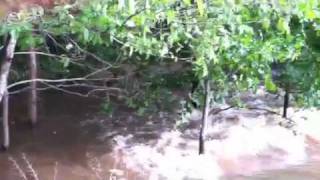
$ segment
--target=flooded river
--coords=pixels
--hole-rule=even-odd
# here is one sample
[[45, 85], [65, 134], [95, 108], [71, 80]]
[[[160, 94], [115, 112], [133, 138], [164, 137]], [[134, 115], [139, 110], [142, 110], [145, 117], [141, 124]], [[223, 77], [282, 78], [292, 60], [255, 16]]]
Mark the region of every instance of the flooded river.
[[[114, 180], [119, 179], [110, 177], [112, 173], [119, 174], [125, 179], [132, 180], [142, 180], [143, 175], [138, 175], [126, 169], [124, 163], [117, 160], [120, 157], [114, 157], [110, 154], [112, 151], [112, 139], [104, 138], [102, 141], [99, 137], [105, 130], [97, 124], [83, 125], [90, 120], [104, 117], [100, 114], [101, 100], [90, 98], [85, 98], [54, 92], [48, 92], [40, 94], [39, 107], [39, 122], [36, 127], [32, 129], [28, 124], [27, 107], [27, 96], [23, 94], [12, 96], [10, 101], [11, 109], [10, 117], [11, 135], [11, 148], [6, 152], [0, 153], [0, 180]], [[262, 172], [256, 175], [246, 176], [232, 176], [221, 178], [226, 180], [261, 179], [284, 180], [291, 179], [307, 180], [320, 179], [320, 162], [311, 162], [306, 164], [279, 170]], [[121, 169], [125, 171], [117, 172], [117, 169]]]
[[269, 171], [258, 173], [256, 175], [250, 176], [241, 176], [231, 177], [221, 178], [224, 180], [319, 180], [320, 178], [320, 163], [318, 162], [309, 162], [309, 163], [302, 165], [298, 166], [294, 166], [286, 169]]
[[[53, 178], [71, 180], [85, 180], [96, 179], [94, 169], [88, 164], [93, 163], [95, 158], [99, 158], [103, 166], [102, 168], [106, 170], [113, 168], [113, 160], [108, 155], [112, 148], [107, 141], [102, 142], [96, 139], [99, 132], [99, 127], [90, 126], [90, 128], [84, 128], [80, 122], [93, 118], [100, 110], [100, 101], [96, 99], [82, 98], [74, 96], [57, 93], [47, 93], [40, 95], [39, 106], [39, 122], [35, 128], [31, 129], [28, 123], [27, 108], [27, 96], [22, 94], [11, 97], [11, 109], [10, 118], [11, 124], [11, 146], [8, 152], [0, 154], [0, 180], [13, 180], [24, 179], [19, 172], [17, 165], [28, 175], [31, 170], [26, 161], [30, 163], [41, 180], [48, 180]], [[27, 177], [29, 180], [33, 177]]]

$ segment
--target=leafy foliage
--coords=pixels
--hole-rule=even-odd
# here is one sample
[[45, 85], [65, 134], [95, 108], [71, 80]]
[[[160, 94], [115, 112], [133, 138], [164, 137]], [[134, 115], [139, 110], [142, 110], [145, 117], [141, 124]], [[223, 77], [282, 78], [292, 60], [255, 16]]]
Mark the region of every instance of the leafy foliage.
[[[13, 31], [20, 35], [20, 45], [22, 49], [33, 46], [45, 51], [46, 45], [43, 37], [49, 35], [59, 40], [60, 45], [64, 47], [59, 54], [72, 59], [72, 54], [80, 54], [78, 47], [104, 57], [106, 63], [117, 64], [116, 57], [122, 57], [121, 63], [133, 63], [146, 68], [155, 63], [182, 63], [186, 62], [192, 66], [192, 76], [177, 76], [175, 81], [189, 83], [191, 78], [196, 78], [200, 81], [207, 79], [211, 81], [215, 96], [223, 98], [232, 91], [240, 91], [255, 88], [262, 83], [271, 91], [276, 91], [278, 87], [298, 90], [304, 93], [297, 96], [313, 97], [319, 93], [320, 84], [319, 61], [317, 57], [319, 53], [319, 0], [287, 0], [271, 1], [263, 0], [259, 1], [249, 0], [218, 0], [210, 1], [198, 0], [194, 1], [186, 0], [156, 0], [134, 1], [94, 0], [89, 3], [79, 1], [75, 4], [60, 5], [50, 9], [37, 8], [26, 11], [21, 11], [14, 20], [4, 20], [0, 29], [0, 35], [3, 36], [7, 33]], [[142, 89], [147, 95], [139, 96], [135, 101], [143, 100], [137, 106], [141, 107], [150, 106], [165, 93], [161, 89], [172, 89], [171, 79], [175, 74], [168, 74], [169, 78], [162, 75], [145, 78], [151, 74], [142, 74], [145, 81]], [[272, 69], [275, 64], [279, 66], [284, 65], [276, 82], [272, 75]], [[132, 102], [133, 97], [128, 97], [128, 105], [135, 106]], [[64, 48], [71, 44], [74, 51], [70, 51]], [[89, 66], [95, 65], [94, 61], [90, 61], [85, 64]], [[307, 99], [306, 104], [317, 104]], [[63, 68], [69, 66], [66, 59]], [[46, 64], [54, 69], [54, 65]], [[152, 82], [150, 86], [147, 82]]]

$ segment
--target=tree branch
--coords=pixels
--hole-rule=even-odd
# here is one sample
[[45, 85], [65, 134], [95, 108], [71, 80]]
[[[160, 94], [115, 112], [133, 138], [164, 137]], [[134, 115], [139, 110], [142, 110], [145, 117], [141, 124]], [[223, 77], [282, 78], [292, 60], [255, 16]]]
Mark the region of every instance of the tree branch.
[[81, 48], [78, 44], [79, 43], [76, 43], [73, 39], [69, 38], [69, 39], [72, 43], [73, 44], [78, 48], [78, 50], [90, 56], [99, 62], [105, 65], [107, 65], [111, 67], [113, 66], [112, 64], [103, 59], [99, 57], [93, 53], [90, 52], [86, 50]]
[[138, 15], [146, 10], [146, 8], [144, 8], [140, 9], [139, 11], [137, 11], [133, 14], [132, 14], [126, 18], [122, 24], [121, 23], [120, 27], [123, 27], [129, 20], [133, 18], [133, 17]]
[[44, 79], [38, 78], [36, 79], [32, 79], [20, 81], [13, 83], [7, 86], [8, 88], [9, 89], [16, 86], [32, 82], [59, 82], [77, 81], [83, 81], [88, 79], [84, 78], [78, 78], [62, 79]]
[[[63, 59], [65, 57], [58, 55], [52, 54], [38, 51], [34, 51], [30, 52], [31, 51], [26, 52], [22, 51], [20, 52], [16, 52], [13, 54], [18, 55], [31, 55], [29, 54], [33, 53], [37, 55], [41, 55], [45, 56], [59, 59]], [[71, 63], [79, 66], [83, 67], [86, 65], [70, 60]], [[68, 57], [66, 58], [73, 59], [69, 57]]]

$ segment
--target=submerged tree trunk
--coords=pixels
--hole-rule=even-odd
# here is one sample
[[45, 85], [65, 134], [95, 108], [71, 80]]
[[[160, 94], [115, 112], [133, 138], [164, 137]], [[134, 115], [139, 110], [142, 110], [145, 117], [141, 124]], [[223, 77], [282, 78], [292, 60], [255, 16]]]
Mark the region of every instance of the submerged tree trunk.
[[3, 118], [3, 147], [5, 150], [9, 148], [10, 143], [9, 130], [9, 96], [8, 91], [6, 91], [3, 96], [3, 110], [2, 114]]
[[[31, 86], [30, 95], [29, 110], [29, 114], [31, 121], [32, 126], [34, 126], [37, 122], [37, 82], [35, 81], [31, 81], [30, 86]], [[33, 80], [37, 78], [37, 63], [36, 54], [34, 53], [34, 49], [30, 49], [30, 58], [29, 62], [30, 72], [30, 79]]]
[[204, 82], [204, 96], [205, 96], [203, 109], [202, 113], [202, 117], [200, 130], [199, 137], [199, 154], [204, 154], [205, 152], [205, 142], [206, 132], [208, 124], [209, 106], [209, 99], [210, 87], [210, 83], [208, 79], [205, 79]]
[[9, 104], [8, 100], [9, 96], [7, 87], [8, 81], [8, 77], [11, 65], [14, 55], [15, 48], [17, 40], [11, 33], [7, 37], [5, 45], [3, 49], [2, 56], [1, 68], [0, 73], [0, 103], [4, 98], [3, 105], [3, 146], [5, 149], [9, 148], [9, 125], [8, 121], [9, 111]]
[[282, 117], [285, 118], [287, 118], [287, 111], [289, 104], [289, 98], [290, 94], [289, 96], [289, 91], [287, 87], [285, 90], [284, 100], [283, 107], [283, 113]]

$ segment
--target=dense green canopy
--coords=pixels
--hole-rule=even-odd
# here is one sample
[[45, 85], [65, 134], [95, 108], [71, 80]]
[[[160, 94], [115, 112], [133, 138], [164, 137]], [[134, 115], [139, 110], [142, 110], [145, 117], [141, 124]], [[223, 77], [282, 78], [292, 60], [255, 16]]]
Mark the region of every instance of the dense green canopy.
[[[83, 1], [77, 1], [73, 4], [67, 4], [56, 6], [51, 9], [44, 9], [40, 7], [33, 7], [8, 16], [1, 24], [0, 35], [4, 36], [9, 33], [19, 36], [18, 46], [19, 50], [24, 51], [31, 47], [35, 47], [41, 52], [53, 54], [60, 60], [58, 67], [67, 72], [73, 73], [72, 69], [78, 58], [88, 59], [84, 62], [79, 61], [85, 65], [87, 71], [99, 61], [106, 67], [110, 66], [115, 67], [120, 64], [133, 64], [138, 67], [141, 72], [151, 64], [160, 63], [189, 63], [198, 80], [209, 79], [217, 96], [224, 97], [232, 90], [240, 90], [254, 89], [263, 82], [269, 91], [276, 91], [278, 87], [289, 87], [299, 94], [301, 104], [317, 105], [320, 85], [319, 60], [319, 24], [320, 13], [318, 0], [206, 0], [146, 0], [142, 1], [128, 0], [93, 0], [89, 2]], [[272, 78], [272, 67], [281, 67], [281, 72], [276, 81]], [[44, 67], [49, 71], [56, 67], [53, 62], [45, 61]], [[55, 51], [47, 47], [48, 38], [56, 43]], [[194, 76], [179, 76], [180, 80], [175, 81], [191, 82], [187, 79]]]

